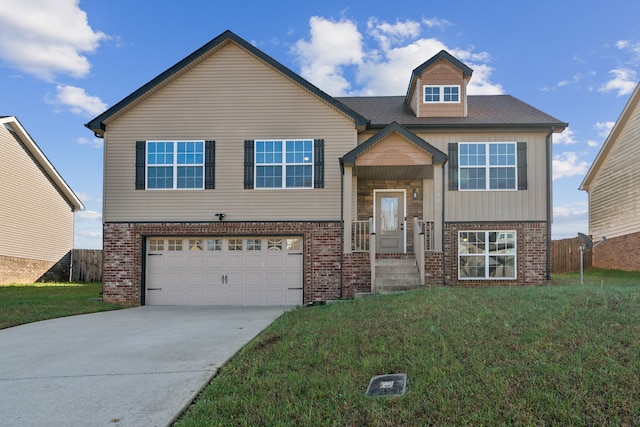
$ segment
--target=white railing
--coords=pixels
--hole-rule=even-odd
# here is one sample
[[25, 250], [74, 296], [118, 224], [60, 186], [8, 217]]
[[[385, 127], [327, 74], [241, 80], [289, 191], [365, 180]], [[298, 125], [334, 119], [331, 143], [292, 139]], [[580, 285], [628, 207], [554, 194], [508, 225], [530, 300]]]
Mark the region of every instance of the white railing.
[[352, 252], [369, 252], [370, 242], [370, 234], [372, 230], [371, 224], [372, 220], [370, 218], [369, 220], [359, 221], [352, 221]]

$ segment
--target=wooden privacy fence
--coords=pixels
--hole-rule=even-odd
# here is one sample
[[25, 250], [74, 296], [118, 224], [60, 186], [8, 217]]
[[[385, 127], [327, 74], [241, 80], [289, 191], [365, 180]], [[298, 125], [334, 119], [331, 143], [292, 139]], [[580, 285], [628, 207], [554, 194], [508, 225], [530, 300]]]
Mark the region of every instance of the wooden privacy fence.
[[[552, 241], [552, 273], [576, 272], [580, 272], [580, 247], [582, 240], [578, 237]], [[583, 266], [585, 270], [592, 266], [592, 250], [585, 250], [583, 256]]]
[[102, 254], [102, 250], [73, 249], [72, 254], [71, 282], [94, 283], [102, 282], [103, 271]]

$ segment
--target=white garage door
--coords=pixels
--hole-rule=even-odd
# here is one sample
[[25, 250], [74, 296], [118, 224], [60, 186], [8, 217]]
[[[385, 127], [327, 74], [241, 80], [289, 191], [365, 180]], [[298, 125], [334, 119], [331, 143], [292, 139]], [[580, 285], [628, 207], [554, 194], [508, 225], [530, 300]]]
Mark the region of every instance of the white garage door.
[[147, 242], [145, 301], [146, 305], [297, 305], [303, 302], [302, 237], [240, 237], [228, 238], [206, 237], [148, 237]]

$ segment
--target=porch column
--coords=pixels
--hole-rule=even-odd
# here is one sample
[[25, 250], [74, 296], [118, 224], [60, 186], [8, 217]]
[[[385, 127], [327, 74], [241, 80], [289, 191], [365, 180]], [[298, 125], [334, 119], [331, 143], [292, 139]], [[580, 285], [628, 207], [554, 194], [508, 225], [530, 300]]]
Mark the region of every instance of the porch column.
[[353, 210], [353, 184], [352, 167], [345, 165], [344, 168], [344, 173], [342, 177], [343, 181], [343, 197], [342, 201], [343, 211], [343, 227], [344, 233], [343, 240], [344, 242], [343, 253], [348, 254], [352, 253], [352, 225], [354, 213]]
[[433, 213], [434, 229], [433, 244], [434, 242], [433, 250], [439, 252], [443, 252], [442, 244], [443, 228], [443, 202], [444, 198], [443, 189], [443, 164], [433, 164]]

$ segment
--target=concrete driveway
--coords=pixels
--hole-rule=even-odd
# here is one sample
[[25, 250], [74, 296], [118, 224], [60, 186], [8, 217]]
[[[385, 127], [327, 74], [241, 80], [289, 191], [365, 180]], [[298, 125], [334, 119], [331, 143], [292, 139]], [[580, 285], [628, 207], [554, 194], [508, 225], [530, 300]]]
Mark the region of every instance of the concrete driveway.
[[0, 330], [0, 424], [4, 426], [164, 426], [170, 424], [210, 380], [225, 362], [290, 307], [142, 307], [56, 319]]

